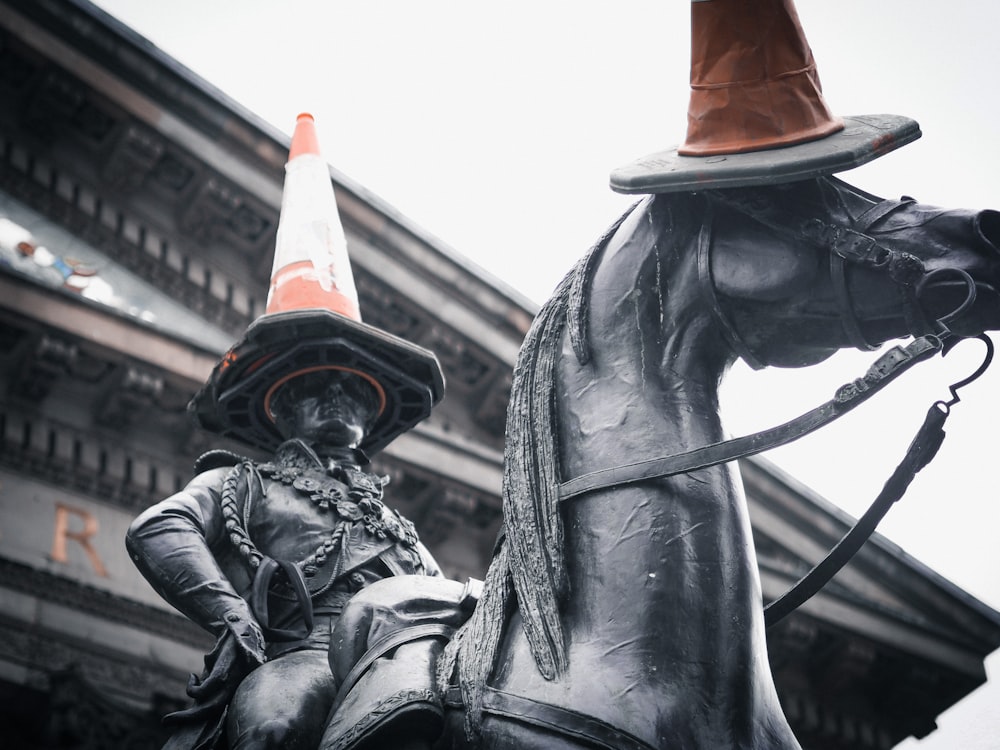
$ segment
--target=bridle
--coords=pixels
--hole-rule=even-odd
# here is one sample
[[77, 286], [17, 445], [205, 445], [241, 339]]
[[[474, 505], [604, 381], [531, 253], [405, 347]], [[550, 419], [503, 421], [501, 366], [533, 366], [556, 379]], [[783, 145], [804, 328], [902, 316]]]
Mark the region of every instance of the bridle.
[[[698, 238], [698, 280], [700, 291], [736, 352], [754, 369], [761, 369], [766, 365], [741, 336], [719, 300], [711, 270], [711, 236], [715, 207], [722, 206], [737, 211], [789, 240], [828, 250], [832, 285], [842, 328], [849, 343], [861, 351], [874, 351], [880, 347], [865, 337], [849, 290], [848, 267], [862, 268], [886, 275], [894, 284], [900, 294], [907, 328], [914, 337], [930, 334], [948, 335], [947, 324], [959, 317], [975, 303], [977, 291], [975, 281], [961, 268], [945, 268], [928, 271], [922, 261], [911, 253], [886, 246], [867, 233], [876, 223], [897, 211], [915, 203], [915, 199], [881, 200], [856, 218], [847, 226], [814, 218], [804, 218], [784, 208], [771, 195], [731, 191], [706, 191], [706, 214]], [[965, 286], [966, 294], [962, 303], [943, 317], [930, 319], [923, 308], [922, 298], [929, 285], [953, 274]]]
[[[849, 227], [829, 223], [816, 219], [800, 219], [763, 196], [732, 191], [708, 191], [707, 211], [712, 212], [714, 202], [732, 208], [785, 235], [829, 248], [832, 278], [844, 331], [854, 347], [868, 351], [877, 347], [865, 339], [848, 290], [846, 266], [855, 265], [887, 274], [900, 290], [905, 301], [906, 324], [916, 338], [906, 347], [895, 346], [882, 355], [862, 377], [840, 387], [831, 400], [777, 427], [687, 451], [587, 473], [559, 484], [559, 501], [569, 500], [589, 493], [691, 472], [751, 456], [793, 441], [836, 420], [870, 398], [911, 367], [939, 352], [946, 356], [963, 338], [952, 334], [947, 325], [967, 311], [976, 300], [976, 282], [963, 269], [949, 268], [928, 272], [921, 260], [912, 254], [883, 246], [865, 232], [874, 224], [914, 200], [883, 201], [870, 208]], [[950, 386], [951, 400], [933, 403], [905, 456], [868, 510], [822, 561], [780, 597], [765, 607], [765, 624], [773, 625], [817, 592], [847, 563], [868, 539], [893, 503], [900, 499], [916, 473], [934, 457], [944, 438], [943, 426], [952, 406], [959, 402], [958, 390], [980, 377], [992, 362], [994, 347], [988, 335], [975, 336], [987, 346], [984, 360], [970, 376]], [[711, 214], [703, 220], [698, 239], [698, 276], [702, 292], [735, 351], [757, 370], [765, 366], [743, 339], [721, 305], [711, 275]], [[934, 320], [928, 320], [920, 299], [931, 282], [946, 274], [954, 274], [966, 287], [966, 296], [956, 308]]]

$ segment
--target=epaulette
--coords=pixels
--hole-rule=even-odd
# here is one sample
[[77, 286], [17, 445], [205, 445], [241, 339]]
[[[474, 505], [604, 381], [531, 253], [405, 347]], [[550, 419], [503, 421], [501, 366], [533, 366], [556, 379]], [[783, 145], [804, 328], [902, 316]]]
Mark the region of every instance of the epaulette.
[[204, 472], [217, 468], [227, 466], [232, 466], [250, 460], [249, 458], [224, 449], [214, 449], [203, 454], [195, 461], [194, 468], [195, 476]]

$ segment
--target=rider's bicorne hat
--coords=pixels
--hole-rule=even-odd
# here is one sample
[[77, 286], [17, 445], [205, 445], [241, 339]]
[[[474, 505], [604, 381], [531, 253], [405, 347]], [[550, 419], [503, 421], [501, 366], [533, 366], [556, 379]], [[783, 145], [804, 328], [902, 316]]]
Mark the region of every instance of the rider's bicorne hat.
[[359, 448], [371, 454], [426, 417], [444, 394], [444, 379], [438, 361], [432, 352], [362, 321], [343, 228], [340, 221], [328, 167], [320, 155], [313, 117], [305, 113], [298, 117], [288, 158], [270, 287], [265, 314], [255, 320], [236, 344], [225, 354], [188, 407], [203, 428], [266, 449], [274, 449], [282, 440], [271, 411], [272, 398], [280, 387], [297, 376], [325, 370], [349, 371], [367, 381], [378, 395], [380, 412]]
[[920, 137], [919, 125], [909, 118], [886, 114], [843, 117], [833, 116], [822, 95], [814, 59], [791, 0], [691, 0], [691, 89], [686, 140], [681, 146], [644, 157], [611, 172], [611, 188], [621, 193], [657, 193], [776, 184], [831, 174], [857, 167]]

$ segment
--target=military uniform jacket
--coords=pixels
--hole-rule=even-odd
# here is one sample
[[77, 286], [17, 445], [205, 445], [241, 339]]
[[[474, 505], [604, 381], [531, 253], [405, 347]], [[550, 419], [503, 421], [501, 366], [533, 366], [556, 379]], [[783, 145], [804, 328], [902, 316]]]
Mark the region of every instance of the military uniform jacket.
[[[218, 636], [223, 634], [227, 625], [247, 618], [262, 620], [262, 612], [251, 610], [250, 601], [258, 571], [270, 559], [299, 570], [317, 614], [337, 615], [348, 597], [372, 581], [393, 575], [410, 574], [441, 575], [434, 560], [419, 541], [411, 523], [381, 502], [384, 479], [361, 471], [353, 461], [321, 460], [307, 445], [295, 439], [280, 446], [272, 461], [262, 464], [234, 458], [198, 474], [185, 489], [141, 514], [130, 528], [126, 542], [134, 563], [160, 595], [192, 620]], [[288, 576], [278, 574], [266, 583], [267, 617], [272, 628], [292, 629], [301, 610]]]

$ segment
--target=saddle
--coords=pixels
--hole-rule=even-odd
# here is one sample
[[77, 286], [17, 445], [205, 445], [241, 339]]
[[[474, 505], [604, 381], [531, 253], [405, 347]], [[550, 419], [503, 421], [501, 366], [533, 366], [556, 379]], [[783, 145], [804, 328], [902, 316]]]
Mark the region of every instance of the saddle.
[[[330, 665], [340, 687], [319, 750], [374, 750], [393, 746], [401, 741], [425, 740], [430, 746], [443, 732], [446, 710], [465, 710], [460, 690], [456, 685], [439, 692], [435, 677], [437, 657], [459, 626], [468, 618], [477, 602], [482, 583], [474, 580], [462, 585], [455, 581], [421, 576], [399, 576], [376, 582], [355, 596], [345, 609], [335, 629], [331, 644]], [[582, 713], [487, 687], [482, 710], [495, 717], [508, 718], [585, 742], [603, 750], [652, 750], [651, 746], [627, 732]]]

